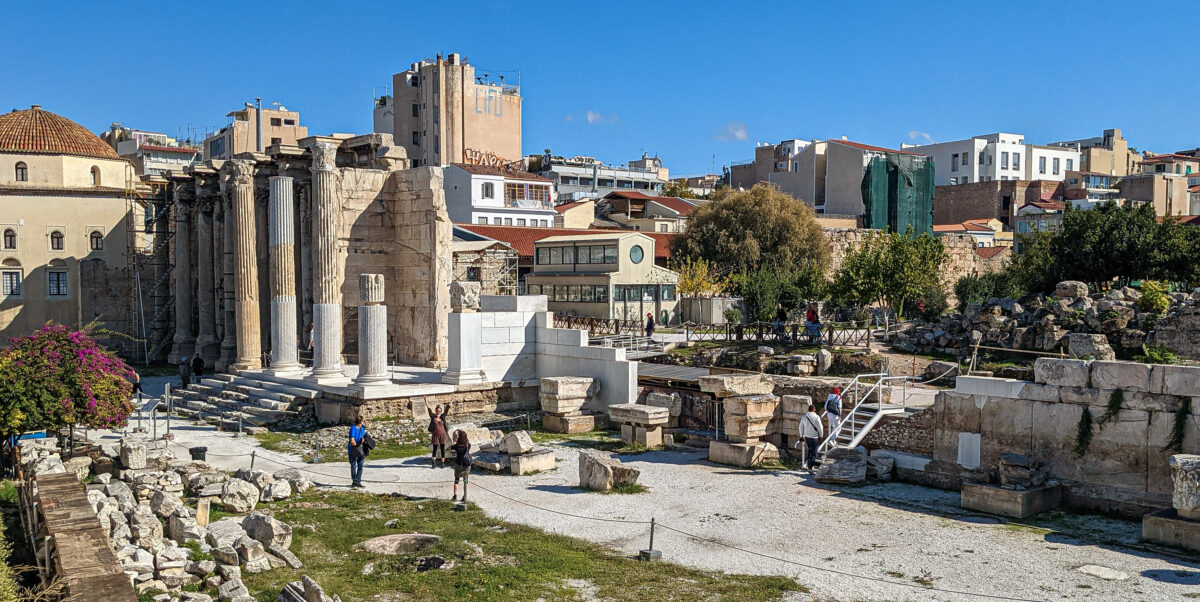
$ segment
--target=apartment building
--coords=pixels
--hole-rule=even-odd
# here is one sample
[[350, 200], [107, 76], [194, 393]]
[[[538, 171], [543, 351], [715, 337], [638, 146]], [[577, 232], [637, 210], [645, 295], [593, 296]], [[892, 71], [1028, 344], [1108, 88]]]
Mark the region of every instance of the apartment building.
[[638, 167], [633, 165], [609, 166], [593, 157], [585, 156], [563, 157], [547, 155], [533, 158], [536, 173], [553, 181], [560, 201], [572, 201], [588, 198], [599, 198], [616, 191], [637, 191], [654, 196], [659, 195], [667, 180], [659, 174], [661, 167]]
[[182, 171], [184, 167], [201, 162], [201, 149], [187, 142], [181, 142], [163, 133], [139, 130], [126, 127], [119, 123], [113, 123], [108, 131], [99, 136], [114, 149], [120, 157], [128, 160], [133, 164], [137, 176], [158, 176], [170, 170]]
[[539, 227], [552, 228], [559, 214], [554, 210], [555, 194], [550, 180], [527, 172], [511, 168], [457, 163], [446, 167], [443, 175], [447, 211], [453, 223]]
[[1140, 156], [1136, 151], [1130, 148], [1120, 129], [1104, 129], [1102, 136], [1069, 141], [1054, 142], [1049, 146], [1077, 149], [1080, 153], [1079, 170], [1081, 171], [1112, 176], [1123, 176], [1135, 173]]
[[1064, 181], [1066, 172], [1079, 169], [1080, 155], [1078, 149], [1058, 146], [1045, 146], [1026, 144], [1025, 135], [1000, 132], [961, 140], [923, 145], [902, 144], [901, 149], [917, 151], [932, 158], [935, 166], [935, 181], [937, 186], [969, 184], [975, 182], [1019, 180], [1043, 180]]
[[253, 103], [246, 103], [244, 108], [228, 113], [230, 123], [205, 139], [202, 145], [203, 160], [230, 159], [239, 153], [252, 152], [261, 152], [270, 146], [279, 144], [294, 145], [301, 139], [308, 137], [307, 127], [300, 125], [299, 112], [290, 111], [280, 104], [275, 108], [259, 110]]
[[457, 52], [443, 58], [440, 54], [435, 58], [412, 63], [410, 69], [393, 76], [392, 108], [376, 99], [376, 132], [381, 133], [380, 115], [390, 109], [393, 117], [392, 134], [396, 143], [404, 146], [413, 167], [467, 163], [496, 166], [521, 160], [522, 102], [519, 82], [505, 81], [505, 76], [479, 71]]

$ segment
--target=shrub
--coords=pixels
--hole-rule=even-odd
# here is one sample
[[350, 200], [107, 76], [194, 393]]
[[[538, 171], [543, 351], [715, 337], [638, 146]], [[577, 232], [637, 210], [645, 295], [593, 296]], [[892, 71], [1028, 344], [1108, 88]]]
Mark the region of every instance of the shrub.
[[920, 315], [925, 321], [935, 321], [949, 306], [947, 296], [943, 287], [936, 285], [923, 289], [920, 297], [908, 303], [904, 313], [908, 315]]
[[973, 275], [967, 275], [959, 278], [954, 287], [954, 292], [958, 301], [958, 305], [960, 312], [969, 305], [974, 304], [982, 304], [991, 296], [990, 283], [982, 277]]
[[1178, 357], [1176, 353], [1164, 344], [1156, 343], [1151, 343], [1142, 345], [1142, 354], [1134, 356], [1135, 361], [1153, 364], [1173, 364], [1178, 363]]
[[742, 312], [735, 307], [728, 307], [723, 312], [723, 317], [727, 323], [736, 324], [741, 322], [743, 317]]
[[1165, 288], [1159, 282], [1153, 281], [1143, 281], [1141, 284], [1141, 296], [1137, 301], [1138, 308], [1143, 311], [1160, 315], [1165, 313], [1169, 309], [1170, 301]]

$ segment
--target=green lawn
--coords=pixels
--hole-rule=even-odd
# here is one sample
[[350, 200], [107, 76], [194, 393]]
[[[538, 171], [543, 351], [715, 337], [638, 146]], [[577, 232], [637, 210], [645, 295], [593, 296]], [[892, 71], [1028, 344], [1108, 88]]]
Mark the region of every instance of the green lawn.
[[[668, 563], [647, 563], [617, 554], [603, 546], [489, 518], [475, 507], [455, 513], [450, 502], [437, 500], [415, 501], [350, 492], [331, 493], [313, 490], [296, 499], [268, 505], [278, 518], [292, 525], [312, 525], [314, 530], [296, 528], [292, 549], [305, 565], [301, 570], [279, 569], [243, 577], [252, 595], [261, 600], [274, 600], [283, 586], [307, 573], [330, 594], [339, 594], [343, 600], [370, 600], [382, 594], [394, 594], [387, 599], [437, 600], [583, 600], [584, 596], [565, 581], [595, 589], [594, 596], [608, 600], [778, 600], [787, 592], [807, 592], [803, 586], [786, 577], [736, 575], [692, 569]], [[354, 550], [356, 544], [377, 535], [414, 532], [441, 535], [442, 541], [412, 555], [382, 556]], [[454, 563], [453, 568], [418, 573], [413, 569], [419, 557], [437, 554]], [[363, 566], [373, 564], [372, 574], [363, 575]], [[399, 521], [392, 528], [384, 525], [390, 518]]]
[[[277, 452], [298, 454], [307, 462], [311, 461], [313, 453], [312, 446], [301, 442], [302, 434], [283, 432], [270, 432], [253, 435], [263, 449]], [[424, 455], [430, 452], [429, 446], [418, 443], [406, 443], [393, 440], [380, 441], [369, 455], [369, 460], [407, 458]], [[322, 449], [323, 457], [328, 450]]]

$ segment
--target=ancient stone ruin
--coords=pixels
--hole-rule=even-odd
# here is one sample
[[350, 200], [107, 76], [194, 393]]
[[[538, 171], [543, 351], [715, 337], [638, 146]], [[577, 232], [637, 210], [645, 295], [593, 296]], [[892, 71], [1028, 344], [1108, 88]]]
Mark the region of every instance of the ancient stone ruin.
[[557, 433], [580, 433], [596, 429], [596, 417], [592, 415], [585, 415], [582, 408], [590, 398], [594, 398], [599, 390], [599, 382], [587, 377], [545, 377], [540, 380], [539, 400], [544, 414], [543, 425], [546, 430]]
[[724, 407], [724, 430], [727, 440], [714, 440], [709, 443], [709, 461], [745, 467], [758, 465], [779, 458], [779, 451], [773, 444], [760, 440], [767, 436], [767, 428], [775, 414], [779, 399], [773, 394], [774, 382], [763, 374], [739, 374], [701, 377], [699, 383], [701, 390], [713, 394]]

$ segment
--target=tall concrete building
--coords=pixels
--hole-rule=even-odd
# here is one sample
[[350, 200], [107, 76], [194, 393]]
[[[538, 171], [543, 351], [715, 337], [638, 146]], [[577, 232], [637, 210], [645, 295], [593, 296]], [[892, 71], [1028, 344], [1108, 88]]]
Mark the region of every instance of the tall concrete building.
[[519, 83], [505, 82], [503, 76], [477, 75], [477, 69], [456, 52], [445, 57], [413, 63], [409, 70], [393, 75], [393, 137], [397, 144], [403, 145], [413, 166], [443, 166], [455, 163], [462, 163], [497, 166], [522, 159], [521, 141], [522, 100]]
[[1051, 146], [1074, 148], [1081, 152], [1080, 170], [1112, 176], [1124, 176], [1136, 173], [1135, 168], [1140, 157], [1136, 151], [1130, 148], [1120, 129], [1105, 129], [1102, 136], [1071, 141], [1053, 142]]
[[1081, 163], [1081, 155], [1077, 146], [1042, 146], [1025, 143], [1025, 135], [999, 132], [961, 140], [923, 145], [901, 145], [905, 149], [914, 149], [932, 158], [936, 167], [935, 182], [938, 186], [967, 184], [976, 182], [1016, 180], [1042, 180], [1063, 181], [1067, 171], [1076, 171]]
[[229, 159], [238, 154], [248, 152], [262, 152], [274, 144], [296, 145], [297, 141], [308, 136], [307, 127], [299, 125], [299, 112], [290, 111], [281, 105], [276, 108], [263, 108], [260, 121], [258, 108], [250, 103], [246, 103], [244, 108], [228, 113], [227, 117], [231, 118], [230, 124], [208, 136], [202, 146], [204, 160]]

